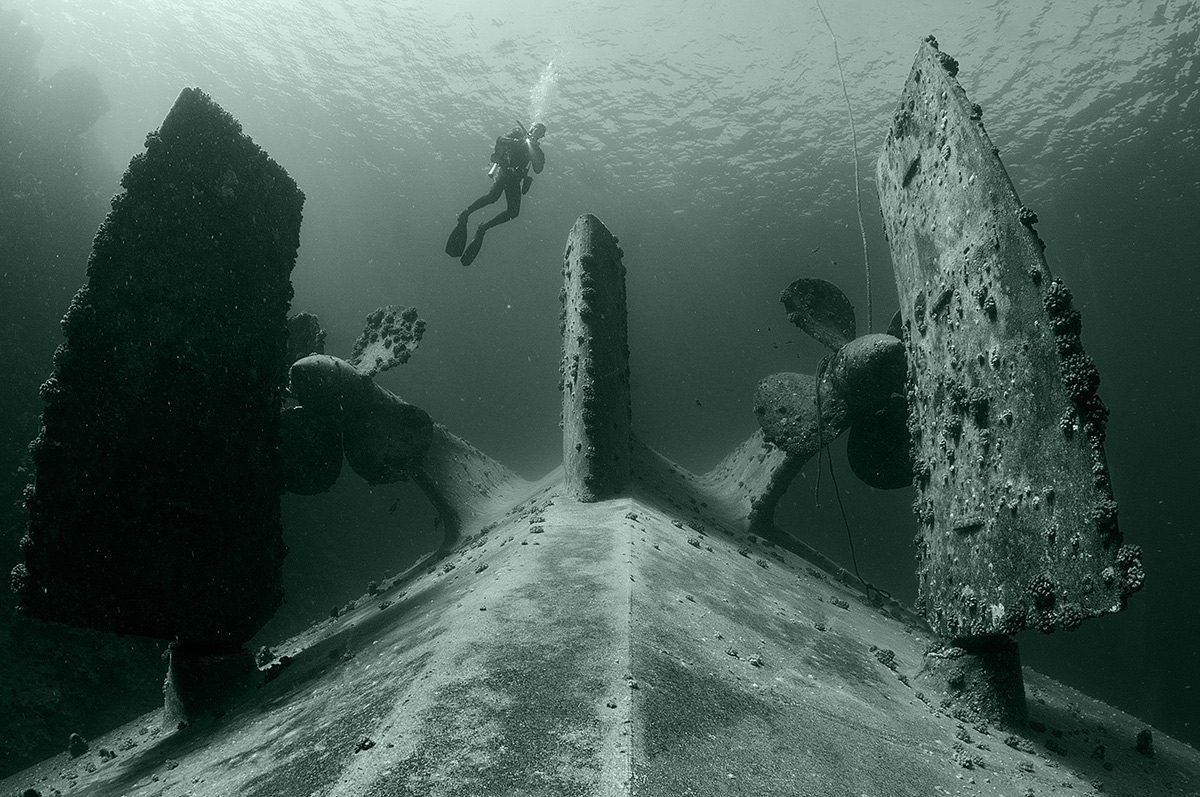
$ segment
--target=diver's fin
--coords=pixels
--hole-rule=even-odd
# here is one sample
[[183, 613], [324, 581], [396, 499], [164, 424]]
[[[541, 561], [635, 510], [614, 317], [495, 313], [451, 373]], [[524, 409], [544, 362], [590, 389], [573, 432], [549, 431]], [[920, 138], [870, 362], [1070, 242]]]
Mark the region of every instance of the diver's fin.
[[459, 216], [457, 224], [447, 240], [445, 250], [446, 254], [452, 257], [458, 257], [462, 255], [466, 245], [467, 235], [468, 216], [465, 213]]
[[470, 244], [462, 254], [461, 259], [463, 266], [470, 266], [479, 253], [483, 242], [484, 234], [484, 229], [478, 229]]

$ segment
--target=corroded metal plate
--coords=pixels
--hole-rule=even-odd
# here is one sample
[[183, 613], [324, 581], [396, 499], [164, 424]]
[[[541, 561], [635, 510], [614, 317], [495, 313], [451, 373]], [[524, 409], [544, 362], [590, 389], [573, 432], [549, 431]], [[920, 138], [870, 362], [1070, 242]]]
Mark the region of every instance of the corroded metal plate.
[[913, 447], [921, 608], [936, 630], [947, 637], [962, 638], [1014, 633], [1024, 628], [1073, 628], [1087, 618], [1120, 610], [1144, 578], [1137, 548], [1122, 545], [1103, 447], [1105, 409], [1095, 392], [1100, 378], [1081, 347], [1079, 314], [1071, 307], [1070, 293], [1049, 274], [1031, 213], [1022, 206], [981, 121], [982, 109], [971, 103], [955, 78], [959, 66], [928, 37], [922, 44], [900, 100], [877, 169], [878, 186], [896, 277], [909, 363], [909, 423]]

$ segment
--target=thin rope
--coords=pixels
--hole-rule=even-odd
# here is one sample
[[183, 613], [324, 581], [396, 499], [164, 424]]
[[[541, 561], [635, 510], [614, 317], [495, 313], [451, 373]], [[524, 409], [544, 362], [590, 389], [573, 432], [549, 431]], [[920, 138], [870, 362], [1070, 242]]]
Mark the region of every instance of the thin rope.
[[827, 354], [819, 363], [816, 374], [815, 399], [817, 414], [817, 440], [818, 444], [817, 459], [817, 473], [814, 499], [815, 505], [819, 508], [819, 496], [821, 465], [821, 455], [824, 450], [828, 464], [835, 495], [845, 528], [849, 545], [854, 572], [859, 581], [866, 584], [858, 569], [855, 551], [850, 527], [837, 484], [831, 455], [823, 438], [823, 422], [821, 402], [821, 385], [832, 356]]
[[868, 597], [873, 600], [873, 595], [877, 594], [884, 600], [890, 601], [894, 599], [888, 591], [878, 587], [863, 577], [858, 569], [850, 527], [837, 484], [832, 462], [832, 458], [827, 456], [831, 478], [846, 532], [851, 555], [852, 563], [855, 575], [864, 586]]
[[827, 462], [835, 495], [846, 533], [854, 574], [865, 587], [867, 596], [872, 599], [875, 593], [885, 600], [892, 600], [891, 593], [876, 586], [862, 576], [859, 570], [850, 526], [837, 482], [829, 446], [823, 441], [824, 434], [820, 387], [833, 355], [828, 353], [819, 363], [816, 374], [815, 402], [817, 411], [817, 439], [818, 443], [817, 460], [817, 470], [814, 492], [814, 507], [820, 508], [819, 498], [821, 475], [821, 455], [823, 451]]
[[817, 414], [817, 469], [814, 490], [814, 507], [819, 508], [820, 485], [821, 477], [821, 455], [823, 450], [828, 457], [827, 447], [823, 439], [823, 421], [821, 401], [821, 384], [824, 378], [825, 371], [833, 356], [827, 353], [819, 363], [816, 374], [814, 395]]
[[819, 0], [815, 0], [817, 6], [831, 38], [850, 125], [854, 158], [856, 208], [862, 242], [866, 279], [867, 303], [867, 332], [873, 328], [873, 315], [870, 267], [861, 198], [859, 157], [855, 125], [836, 38]]
[[858, 568], [850, 526], [840, 494], [836, 479], [831, 457], [827, 456], [829, 467], [830, 476], [834, 487], [834, 492], [846, 531], [854, 572], [859, 581], [870, 588], [874, 587], [862, 577]]

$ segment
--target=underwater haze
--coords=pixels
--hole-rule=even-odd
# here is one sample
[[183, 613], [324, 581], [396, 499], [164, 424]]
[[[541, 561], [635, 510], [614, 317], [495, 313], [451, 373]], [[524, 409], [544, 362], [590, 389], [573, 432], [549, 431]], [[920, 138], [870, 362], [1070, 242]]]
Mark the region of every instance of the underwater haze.
[[[90, 133], [112, 167], [108, 193], [184, 87], [198, 86], [241, 122], [245, 131], [292, 175], [306, 195], [293, 309], [316, 313], [329, 333], [326, 352], [346, 357], [369, 312], [387, 303], [413, 305], [429, 328], [410, 362], [378, 381], [525, 477], [537, 478], [561, 463], [559, 295], [565, 235], [580, 213], [595, 213], [621, 241], [627, 273], [634, 431], [643, 441], [690, 470], [705, 471], [756, 429], [751, 399], [758, 380], [779, 371], [814, 372], [824, 350], [786, 322], [778, 294], [797, 277], [820, 277], [838, 285], [857, 307], [859, 332], [884, 330], [898, 303], [874, 185], [874, 165], [921, 37], [930, 33], [962, 65], [957, 79], [977, 104], [1023, 203], [1036, 211], [1050, 269], [1072, 289], [1111, 414], [1106, 448], [1126, 541], [1144, 548], [1148, 584], [1125, 612], [1086, 623], [1078, 632], [1020, 636], [1026, 664], [1128, 711], [1195, 746], [1200, 740], [1200, 693], [1194, 666], [1200, 654], [1200, 548], [1194, 510], [1200, 430], [1194, 411], [1200, 319], [1196, 218], [1200, 202], [1200, 5], [1180, 0], [1065, 2], [1050, 0], [827, 0], [693, 0], [594, 2], [440, 0], [6, 0], [0, 8], [17, 12], [44, 40], [37, 65], [43, 76], [76, 64], [94, 72], [111, 106]], [[347, 569], [346, 557], [406, 556], [432, 539], [431, 512], [401, 486], [368, 489], [348, 473], [330, 496], [284, 499], [291, 579]], [[873, 491], [850, 475], [842, 439], [831, 453], [861, 575], [909, 604], [916, 597], [911, 490]], [[536, 177], [518, 219], [490, 231], [478, 259], [467, 269], [442, 251], [457, 214], [490, 186], [485, 172], [494, 139], [520, 122], [546, 124], [546, 170]], [[828, 479], [814, 500], [815, 461], [796, 480], [777, 517], [781, 527], [849, 567], [850, 550]], [[65, 302], [58, 297], [5, 322], [46, 329], [46, 373]], [[855, 193], [860, 194], [872, 282], [869, 301]], [[73, 286], [84, 283], [84, 258], [58, 267]]]

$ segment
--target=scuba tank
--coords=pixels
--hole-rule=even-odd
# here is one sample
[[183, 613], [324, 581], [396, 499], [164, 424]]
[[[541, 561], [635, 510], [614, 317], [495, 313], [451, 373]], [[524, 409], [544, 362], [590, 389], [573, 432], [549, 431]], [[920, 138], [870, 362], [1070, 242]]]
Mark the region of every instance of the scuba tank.
[[[502, 167], [499, 161], [502, 157], [505, 161], [505, 165], [511, 167], [508, 156], [505, 150], [505, 146], [506, 136], [502, 136], [496, 139], [496, 146], [492, 156], [492, 162], [487, 171], [488, 178], [496, 179]], [[526, 144], [529, 140], [530, 132], [519, 119], [517, 121], [518, 129], [525, 137]], [[529, 189], [525, 187], [525, 192]]]

